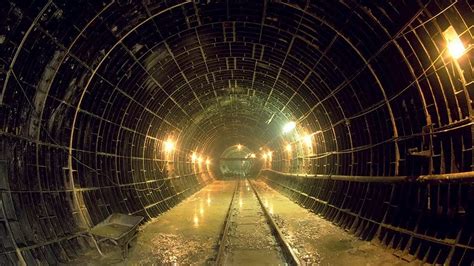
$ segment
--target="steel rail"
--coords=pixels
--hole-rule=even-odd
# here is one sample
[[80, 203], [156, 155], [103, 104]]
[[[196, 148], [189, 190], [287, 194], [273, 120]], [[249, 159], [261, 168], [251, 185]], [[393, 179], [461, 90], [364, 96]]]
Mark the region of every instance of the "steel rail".
[[273, 219], [270, 213], [265, 206], [252, 182], [247, 180], [255, 195], [261, 207], [273, 234], [275, 238], [280, 245], [287, 263], [290, 265], [301, 265], [300, 261], [293, 250], [289, 244], [285, 239], [282, 233], [276, 223]]
[[239, 190], [240, 186], [240, 178], [235, 186], [235, 187], [228, 210], [226, 216], [223, 228], [221, 232], [220, 238], [218, 243], [219, 247], [217, 255], [215, 261], [216, 265], [224, 265], [225, 263], [225, 249], [227, 240], [228, 232], [230, 227], [232, 215], [232, 212], [234, 209], [236, 195]]

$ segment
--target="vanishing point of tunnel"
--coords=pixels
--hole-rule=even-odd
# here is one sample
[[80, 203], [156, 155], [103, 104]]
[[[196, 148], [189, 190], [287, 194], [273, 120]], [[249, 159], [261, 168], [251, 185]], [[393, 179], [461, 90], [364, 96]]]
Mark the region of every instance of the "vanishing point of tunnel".
[[474, 265], [474, 75], [473, 70], [474, 2], [465, 0], [11, 0], [0, 0], [0, 265], [409, 265]]

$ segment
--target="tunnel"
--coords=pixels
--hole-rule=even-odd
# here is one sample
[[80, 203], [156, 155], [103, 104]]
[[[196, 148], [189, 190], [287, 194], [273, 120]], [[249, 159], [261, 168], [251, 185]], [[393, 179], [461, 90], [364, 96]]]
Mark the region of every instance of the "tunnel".
[[[390, 263], [414, 263], [472, 265], [474, 258], [474, 183], [473, 145], [474, 133], [473, 3], [466, 0], [416, 0], [411, 1], [323, 0], [96, 0], [7, 0], [0, 7], [0, 265], [43, 265], [72, 264], [94, 250], [94, 239], [86, 233], [115, 213], [142, 218], [138, 227], [148, 226], [184, 204], [213, 184], [239, 184], [240, 194], [264, 187], [296, 208], [324, 221], [349, 237], [377, 247], [390, 255]], [[213, 200], [213, 206], [228, 209], [228, 203]], [[138, 230], [138, 241], [148, 235]], [[131, 253], [141, 251], [132, 244]], [[184, 248], [194, 242], [182, 242]]]

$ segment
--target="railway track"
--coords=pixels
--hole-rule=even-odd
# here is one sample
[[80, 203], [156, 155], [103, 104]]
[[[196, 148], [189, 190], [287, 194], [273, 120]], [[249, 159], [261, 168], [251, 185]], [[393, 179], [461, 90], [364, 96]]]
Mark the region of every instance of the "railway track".
[[283, 236], [281, 232], [251, 181], [246, 180], [239, 180], [236, 185], [221, 234], [215, 261], [216, 265], [226, 265], [257, 264], [266, 263], [282, 265], [300, 265], [300, 262], [290, 246]]

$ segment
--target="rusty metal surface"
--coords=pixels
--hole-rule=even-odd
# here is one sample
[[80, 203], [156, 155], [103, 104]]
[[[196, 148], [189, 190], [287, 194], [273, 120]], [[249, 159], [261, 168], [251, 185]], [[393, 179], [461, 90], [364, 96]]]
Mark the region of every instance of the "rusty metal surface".
[[274, 174], [282, 176], [300, 178], [304, 178], [324, 180], [331, 180], [348, 181], [359, 182], [372, 183], [370, 182], [379, 183], [385, 183], [408, 182], [466, 182], [468, 183], [474, 181], [474, 171], [455, 173], [437, 174], [414, 176], [361, 176], [339, 175], [306, 174], [288, 173], [280, 172], [275, 170], [269, 169], [263, 169], [262, 172], [263, 175], [267, 174]]
[[93, 227], [90, 231], [93, 235], [107, 239], [120, 240], [120, 239], [133, 231], [136, 231], [138, 226], [145, 217], [139, 216], [135, 216], [117, 213], [113, 213], [107, 218], [103, 221]]

